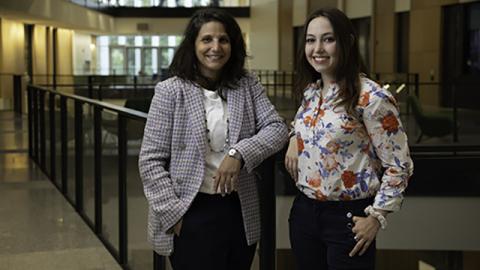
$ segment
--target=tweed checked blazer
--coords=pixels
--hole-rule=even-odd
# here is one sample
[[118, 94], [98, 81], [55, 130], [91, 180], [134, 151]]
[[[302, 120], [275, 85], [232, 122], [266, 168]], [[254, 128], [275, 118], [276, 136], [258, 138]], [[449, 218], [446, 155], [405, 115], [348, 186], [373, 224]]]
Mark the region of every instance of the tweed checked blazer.
[[[157, 84], [146, 123], [139, 161], [140, 173], [149, 207], [148, 224], [148, 239], [156, 253], [167, 256], [173, 252], [173, 233], [167, 233], [184, 215], [198, 192], [205, 175], [205, 157], [208, 145], [206, 134], [206, 122], [202, 88], [195, 84], [177, 77], [173, 77]], [[265, 159], [281, 149], [288, 138], [287, 128], [266, 95], [264, 89], [254, 76], [249, 74], [239, 80], [239, 86], [233, 90], [225, 90], [229, 117], [229, 133], [230, 145], [240, 152], [245, 163], [237, 180], [236, 186], [240, 201], [248, 245], [258, 241], [260, 237], [260, 221], [259, 200], [253, 170]]]

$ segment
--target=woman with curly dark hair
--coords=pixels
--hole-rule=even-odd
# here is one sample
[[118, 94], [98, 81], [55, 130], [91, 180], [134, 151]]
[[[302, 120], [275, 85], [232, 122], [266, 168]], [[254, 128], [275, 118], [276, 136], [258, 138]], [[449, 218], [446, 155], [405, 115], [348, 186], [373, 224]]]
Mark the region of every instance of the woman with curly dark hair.
[[176, 52], [169, 70], [172, 77], [157, 84], [148, 116], [139, 161], [140, 171], [149, 208], [148, 238], [157, 253], [168, 256], [174, 269], [250, 269], [260, 232], [259, 200], [254, 169], [266, 158], [282, 148], [287, 139], [287, 128], [268, 99], [263, 88], [254, 76], [247, 73], [244, 68], [246, 53], [245, 44], [239, 27], [234, 18], [223, 11], [215, 9], [201, 9], [194, 14], [186, 27], [184, 39]]

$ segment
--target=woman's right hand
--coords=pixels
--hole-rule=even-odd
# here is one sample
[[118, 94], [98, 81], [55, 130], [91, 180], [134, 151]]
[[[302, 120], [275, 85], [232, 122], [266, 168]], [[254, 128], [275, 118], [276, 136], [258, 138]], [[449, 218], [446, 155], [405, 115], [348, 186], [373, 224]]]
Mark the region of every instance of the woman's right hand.
[[295, 183], [298, 179], [298, 152], [297, 141], [296, 136], [294, 136], [290, 138], [288, 149], [285, 156], [285, 165], [286, 169], [294, 180], [295, 180]]

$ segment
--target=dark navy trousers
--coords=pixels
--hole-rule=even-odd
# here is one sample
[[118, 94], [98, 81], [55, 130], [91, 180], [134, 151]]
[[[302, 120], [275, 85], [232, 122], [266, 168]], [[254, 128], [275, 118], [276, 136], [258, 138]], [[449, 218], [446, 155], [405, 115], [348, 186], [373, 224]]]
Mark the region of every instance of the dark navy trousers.
[[368, 205], [372, 204], [373, 199], [367, 199], [348, 201], [320, 201], [309, 198], [301, 192], [295, 199], [290, 213], [289, 222], [289, 229], [291, 246], [297, 268], [297, 270], [338, 270], [342, 269], [371, 270], [375, 269], [375, 254], [376, 250], [374, 241], [363, 255], [359, 256], [358, 254], [353, 257], [349, 257], [350, 252], [356, 244], [352, 230], [354, 224], [352, 220], [352, 216], [366, 216], [363, 211]]
[[256, 245], [248, 245], [246, 239], [240, 203], [237, 192], [234, 192], [226, 196], [198, 193], [191, 206], [183, 218], [180, 236], [175, 236], [174, 241], [174, 250], [169, 259], [174, 270], [196, 270], [200, 269], [217, 270], [249, 270], [256, 250]]

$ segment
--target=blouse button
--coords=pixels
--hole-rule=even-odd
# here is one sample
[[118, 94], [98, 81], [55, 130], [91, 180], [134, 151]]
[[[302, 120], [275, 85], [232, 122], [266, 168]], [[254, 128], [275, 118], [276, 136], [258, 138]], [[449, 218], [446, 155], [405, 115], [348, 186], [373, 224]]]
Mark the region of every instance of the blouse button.
[[349, 222], [348, 224], [347, 222], [347, 228], [352, 229], [353, 228], [353, 224]]
[[352, 218], [352, 216], [353, 216], [351, 212], [349, 212], [346, 214], [347, 218]]

